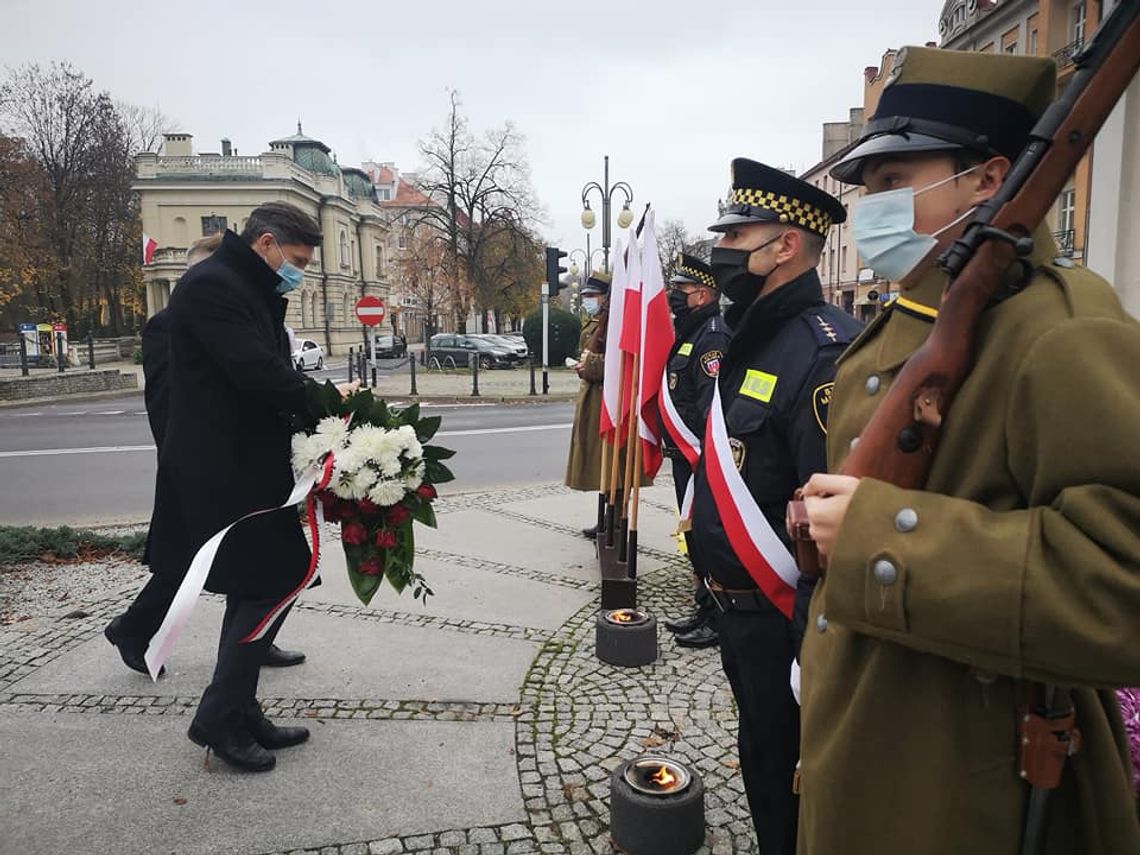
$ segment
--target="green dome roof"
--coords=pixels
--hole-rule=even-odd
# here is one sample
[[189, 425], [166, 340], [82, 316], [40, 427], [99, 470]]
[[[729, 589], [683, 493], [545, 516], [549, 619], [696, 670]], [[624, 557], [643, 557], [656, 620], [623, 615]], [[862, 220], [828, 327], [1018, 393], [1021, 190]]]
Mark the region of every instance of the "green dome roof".
[[339, 175], [341, 170], [330, 156], [331, 149], [319, 140], [304, 135], [302, 129], [300, 121], [298, 121], [296, 134], [269, 142], [271, 148], [292, 147], [294, 161], [303, 168], [311, 172], [335, 176]]

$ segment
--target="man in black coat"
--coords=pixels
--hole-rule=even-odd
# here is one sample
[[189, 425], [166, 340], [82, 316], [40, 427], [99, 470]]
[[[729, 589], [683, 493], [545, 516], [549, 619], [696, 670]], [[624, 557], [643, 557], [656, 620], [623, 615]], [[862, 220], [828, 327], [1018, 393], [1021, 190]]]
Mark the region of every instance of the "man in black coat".
[[[218, 251], [186, 273], [172, 295], [168, 310], [170, 345], [170, 413], [159, 461], [151, 546], [152, 560], [159, 566], [186, 567], [199, 547], [219, 530], [252, 511], [275, 507], [286, 499], [294, 483], [290, 462], [290, 417], [306, 410], [306, 382], [285, 356], [285, 293], [299, 285], [322, 235], [313, 219], [291, 204], [273, 202], [254, 209], [240, 237], [227, 232]], [[216, 669], [189, 729], [189, 737], [241, 771], [266, 771], [276, 764], [271, 750], [301, 743], [309, 737], [307, 728], [278, 728], [264, 717], [256, 699], [259, 668], [288, 610], [281, 611], [258, 641], [242, 642], [303, 579], [311, 556], [295, 508], [286, 508], [242, 522], [224, 539], [206, 583], [207, 590], [227, 595]]]
[[[142, 561], [151, 567], [152, 575], [125, 613], [113, 619], [103, 633], [118, 650], [127, 667], [144, 674], [148, 673], [144, 655], [151, 639], [160, 626], [189, 566], [160, 567], [151, 560], [151, 535], [149, 531]], [[162, 309], [149, 319], [142, 330], [141, 343], [144, 379], [144, 395], [149, 425], [160, 456], [169, 414], [169, 344], [168, 309]], [[196, 241], [187, 251], [188, 269], [209, 257], [222, 243], [224, 234], [218, 233]], [[263, 666], [284, 667], [299, 664], [305, 660], [304, 653], [283, 650], [273, 643], [267, 650]]]
[[797, 178], [752, 160], [734, 159], [732, 195], [722, 217], [709, 229], [722, 234], [710, 257], [713, 274], [722, 292], [734, 303], [725, 315], [733, 337], [718, 371], [719, 404], [714, 398], [696, 477], [692, 535], [716, 605], [721, 658], [739, 710], [738, 747], [742, 776], [760, 849], [766, 855], [792, 855], [796, 850], [797, 800], [793, 793], [793, 774], [798, 756], [799, 714], [789, 681], [797, 642], [792, 618], [799, 578], [785, 528], [786, 505], [801, 478], [826, 469], [826, 418], [837, 358], [859, 329], [859, 322], [824, 301], [816, 267], [830, 225], [845, 220], [845, 210], [836, 198]]

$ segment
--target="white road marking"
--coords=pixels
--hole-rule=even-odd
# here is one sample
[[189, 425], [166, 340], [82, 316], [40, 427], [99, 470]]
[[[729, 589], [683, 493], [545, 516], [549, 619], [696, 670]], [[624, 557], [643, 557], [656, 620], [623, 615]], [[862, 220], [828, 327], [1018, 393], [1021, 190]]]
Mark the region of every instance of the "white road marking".
[[118, 415], [122, 415], [126, 411], [118, 410], [116, 411], [102, 411], [92, 414], [94, 415], [107, 416]]
[[[116, 446], [21, 450], [0, 452], [0, 459], [14, 458], [87, 454], [126, 453], [137, 452], [155, 452], [155, 445], [139, 445], [127, 446]], [[556, 423], [558, 424], [517, 426], [449, 431], [440, 431], [435, 437], [449, 437], [519, 433], [570, 429], [573, 423]]]

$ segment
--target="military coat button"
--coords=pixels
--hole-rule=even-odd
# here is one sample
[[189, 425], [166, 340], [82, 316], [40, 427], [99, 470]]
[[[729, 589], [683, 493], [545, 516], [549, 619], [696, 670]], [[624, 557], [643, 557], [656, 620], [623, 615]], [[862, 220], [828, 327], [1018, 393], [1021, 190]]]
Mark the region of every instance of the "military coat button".
[[856, 448], [860, 441], [860, 437], [856, 436], [850, 440], [849, 448], [852, 452]]
[[816, 622], [816, 627], [819, 632], [822, 633], [826, 631], [828, 626], [828, 621], [824, 614], [820, 613], [817, 617]]
[[878, 374], [873, 374], [868, 376], [865, 382], [865, 389], [868, 395], [873, 396], [879, 391], [881, 384], [881, 380]]
[[896, 514], [895, 521], [895, 526], [898, 531], [904, 533], [908, 533], [912, 531], [917, 527], [918, 519], [917, 512], [912, 508], [903, 508]]
[[872, 568], [873, 576], [878, 583], [884, 586], [889, 586], [894, 584], [897, 580], [897, 568], [892, 562], [886, 559], [879, 559], [874, 564]]

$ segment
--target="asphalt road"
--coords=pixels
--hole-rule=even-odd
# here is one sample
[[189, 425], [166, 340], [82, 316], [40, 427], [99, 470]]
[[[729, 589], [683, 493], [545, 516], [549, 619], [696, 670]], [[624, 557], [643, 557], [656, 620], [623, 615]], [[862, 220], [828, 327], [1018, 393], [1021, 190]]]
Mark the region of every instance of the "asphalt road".
[[[0, 524], [86, 525], [141, 521], [148, 518], [152, 504], [156, 460], [141, 393], [91, 402], [42, 404], [0, 410]], [[563, 403], [424, 405], [444, 418], [438, 442], [458, 451], [451, 464], [457, 480], [443, 487], [445, 493], [560, 480], [563, 475], [574, 405]]]

